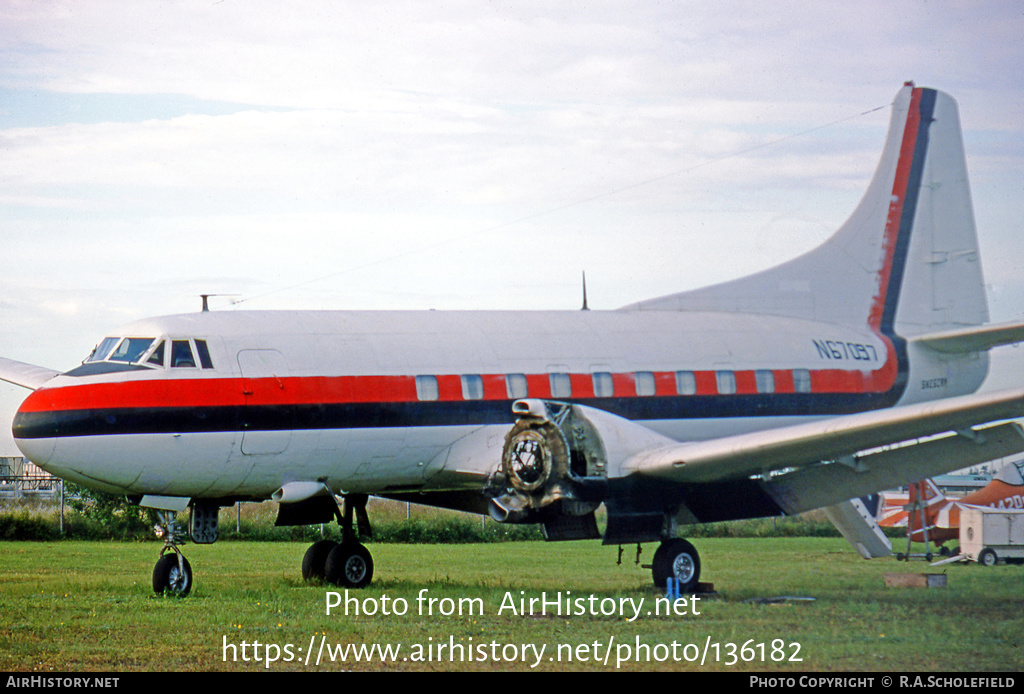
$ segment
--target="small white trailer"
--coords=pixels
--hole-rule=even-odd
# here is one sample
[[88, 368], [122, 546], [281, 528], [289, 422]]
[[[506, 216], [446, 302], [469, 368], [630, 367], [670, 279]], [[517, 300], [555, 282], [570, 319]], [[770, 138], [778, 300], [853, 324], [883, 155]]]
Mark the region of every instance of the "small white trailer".
[[1012, 563], [1024, 562], [1024, 510], [1012, 510], [966, 505], [962, 505], [960, 511], [960, 554], [965, 558], [990, 567], [1002, 559]]

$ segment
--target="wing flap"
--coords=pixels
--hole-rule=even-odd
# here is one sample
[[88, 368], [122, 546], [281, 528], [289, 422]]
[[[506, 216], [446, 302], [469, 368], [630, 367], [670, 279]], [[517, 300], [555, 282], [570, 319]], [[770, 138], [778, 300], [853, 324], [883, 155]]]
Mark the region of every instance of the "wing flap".
[[705, 441], [674, 444], [637, 453], [623, 463], [622, 474], [636, 473], [683, 483], [703, 483], [742, 478], [789, 468], [800, 468], [826, 461], [846, 458], [866, 450], [950, 432], [964, 432], [983, 424], [1024, 416], [1024, 390], [1014, 389], [849, 415], [786, 427]]
[[786, 514], [795, 514], [879, 491], [907, 485], [928, 477], [1018, 454], [1024, 451], [1024, 430], [1016, 423], [1011, 422], [975, 430], [971, 436], [952, 435], [878, 451], [858, 457], [855, 465], [832, 463], [816, 465], [773, 477], [761, 485]]
[[37, 389], [51, 379], [60, 374], [58, 371], [6, 358], [0, 358], [0, 380], [33, 390]]
[[866, 559], [892, 555], [892, 545], [874, 518], [859, 499], [852, 499], [825, 508], [826, 516], [861, 556]]

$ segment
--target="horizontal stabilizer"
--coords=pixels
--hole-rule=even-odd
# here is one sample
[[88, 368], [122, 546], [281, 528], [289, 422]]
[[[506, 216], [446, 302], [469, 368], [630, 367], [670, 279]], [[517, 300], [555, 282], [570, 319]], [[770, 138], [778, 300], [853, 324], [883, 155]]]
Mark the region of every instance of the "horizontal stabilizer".
[[970, 327], [950, 330], [913, 337], [912, 342], [922, 344], [939, 352], [957, 354], [985, 351], [997, 346], [1024, 342], [1024, 322], [1014, 322]]
[[30, 364], [0, 357], [0, 379], [19, 386], [35, 390], [59, 374], [61, 372]]

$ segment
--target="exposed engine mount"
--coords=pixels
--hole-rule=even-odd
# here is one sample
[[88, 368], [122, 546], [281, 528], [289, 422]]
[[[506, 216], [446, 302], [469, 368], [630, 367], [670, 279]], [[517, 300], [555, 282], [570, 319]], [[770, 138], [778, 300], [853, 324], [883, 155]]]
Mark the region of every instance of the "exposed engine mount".
[[528, 523], [543, 522], [551, 539], [570, 539], [562, 536], [567, 532], [573, 537], [595, 537], [596, 525], [592, 524], [593, 513], [601, 502], [601, 492], [607, 473], [607, 456], [599, 433], [580, 407], [566, 403], [530, 399], [515, 401], [512, 412], [520, 416], [505, 438], [500, 468], [492, 475], [490, 488], [492, 497], [489, 507], [491, 517], [502, 523]]

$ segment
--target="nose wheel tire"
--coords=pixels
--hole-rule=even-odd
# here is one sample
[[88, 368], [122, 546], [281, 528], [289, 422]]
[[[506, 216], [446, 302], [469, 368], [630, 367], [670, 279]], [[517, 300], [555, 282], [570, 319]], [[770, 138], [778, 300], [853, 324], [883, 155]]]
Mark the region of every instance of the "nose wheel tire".
[[158, 594], [170, 594], [179, 597], [186, 597], [192, 588], [192, 570], [188, 561], [184, 556], [177, 553], [169, 553], [161, 556], [154, 568], [153, 575], [153, 589]]

